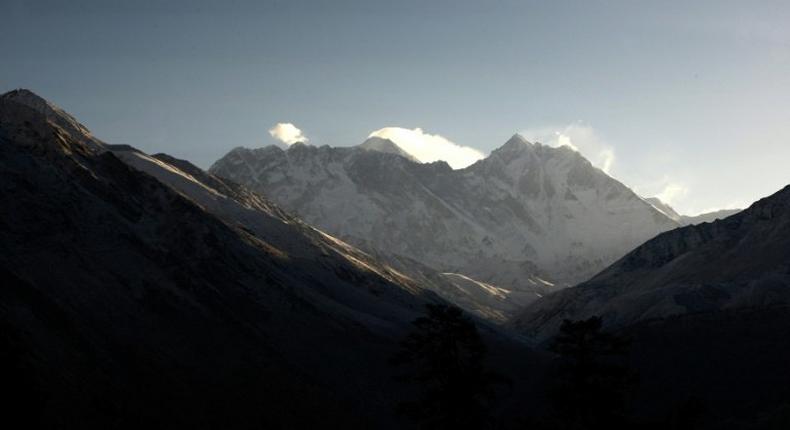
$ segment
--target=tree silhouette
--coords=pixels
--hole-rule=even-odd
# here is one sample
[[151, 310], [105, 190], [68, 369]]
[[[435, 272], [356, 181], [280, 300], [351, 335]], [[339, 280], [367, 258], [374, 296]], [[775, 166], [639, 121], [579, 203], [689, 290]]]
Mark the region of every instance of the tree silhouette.
[[393, 358], [393, 363], [408, 368], [402, 379], [417, 384], [422, 391], [422, 397], [414, 401], [407, 401], [399, 404], [399, 411], [418, 422], [422, 428], [438, 429], [463, 428], [485, 428], [490, 425], [490, 403], [494, 397], [493, 385], [504, 379], [484, 369], [486, 348], [473, 322], [458, 307], [428, 304], [427, 315], [413, 321], [414, 330], [401, 343], [401, 349]]
[[602, 331], [602, 321], [600, 317], [593, 317], [586, 320], [574, 321], [566, 320], [562, 323], [559, 334], [550, 346], [550, 350], [558, 354], [562, 360], [560, 366], [553, 398], [559, 422], [567, 428], [582, 429], [620, 428], [626, 425], [625, 405], [627, 396], [633, 387], [635, 378], [624, 363], [630, 344], [628, 340]]

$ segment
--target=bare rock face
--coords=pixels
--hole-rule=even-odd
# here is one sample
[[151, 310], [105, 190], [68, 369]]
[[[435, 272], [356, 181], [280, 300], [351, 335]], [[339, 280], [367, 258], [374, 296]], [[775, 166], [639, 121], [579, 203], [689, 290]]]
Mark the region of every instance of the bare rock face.
[[[466, 292], [474, 296], [474, 285], [488, 284], [511, 292], [499, 311], [507, 313], [515, 306], [524, 305], [546, 294], [587, 279], [648, 239], [679, 224], [567, 147], [555, 148], [528, 142], [517, 134], [488, 157], [464, 169], [454, 170], [442, 161], [423, 165], [396, 152], [387, 142], [368, 142], [358, 147], [319, 147], [296, 144], [284, 151], [274, 147], [254, 149], [235, 148], [210, 168], [211, 173], [251, 187], [318, 227], [388, 262], [418, 261], [428, 271], [458, 274], [480, 283], [454, 282], [467, 287]], [[398, 269], [411, 274], [408, 263], [399, 265]]]
[[59, 107], [45, 99], [26, 89], [18, 89], [7, 93], [2, 96], [4, 101], [18, 105], [25, 106], [36, 112], [44, 118], [61, 129], [70, 136], [92, 150], [98, 150], [102, 148], [103, 142], [92, 136], [89, 130], [81, 124], [72, 116]]
[[789, 185], [775, 194], [759, 201], [744, 211], [715, 222], [688, 226], [664, 233], [642, 245], [590, 280], [578, 286], [544, 298], [527, 308], [513, 323], [520, 330], [539, 339], [545, 339], [553, 335], [563, 319], [578, 319], [601, 314], [609, 327], [624, 327], [649, 320], [699, 313], [745, 309], [763, 309], [790, 304], [790, 193]]

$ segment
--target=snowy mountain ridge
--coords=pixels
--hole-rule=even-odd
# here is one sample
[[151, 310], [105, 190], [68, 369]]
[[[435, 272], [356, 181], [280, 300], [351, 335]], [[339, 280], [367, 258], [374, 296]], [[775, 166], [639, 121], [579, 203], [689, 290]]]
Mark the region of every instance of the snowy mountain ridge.
[[664, 202], [657, 197], [650, 197], [644, 199], [669, 217], [684, 226], [698, 224], [706, 222], [711, 222], [731, 216], [741, 211], [743, 209], [723, 209], [691, 216], [687, 215], [681, 215], [673, 208], [668, 204]]
[[296, 144], [284, 151], [273, 147], [253, 149], [235, 148], [208, 169], [211, 173], [251, 187], [312, 224], [386, 261], [417, 261], [435, 273], [455, 273], [479, 282], [519, 293], [516, 303], [520, 305], [534, 300], [541, 295], [586, 279], [654, 235], [679, 225], [620, 183], [595, 167], [577, 152], [567, 147], [556, 148], [529, 142], [520, 135], [515, 135], [486, 158], [464, 169], [454, 170], [445, 162], [417, 163], [390, 150], [380, 151], [374, 148], [314, 146]]

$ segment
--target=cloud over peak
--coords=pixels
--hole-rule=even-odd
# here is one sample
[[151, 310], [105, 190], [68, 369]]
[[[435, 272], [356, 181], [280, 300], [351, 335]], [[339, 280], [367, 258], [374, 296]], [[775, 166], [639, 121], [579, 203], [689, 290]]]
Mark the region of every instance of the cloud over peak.
[[288, 145], [291, 145], [298, 142], [307, 142], [310, 140], [303, 135], [302, 131], [291, 123], [278, 123], [268, 130], [269, 134], [274, 138]]
[[420, 128], [409, 129], [400, 127], [385, 127], [371, 133], [368, 137], [378, 137], [391, 140], [402, 149], [422, 162], [446, 161], [454, 169], [462, 169], [485, 157], [481, 151], [470, 147], [459, 145], [440, 135], [426, 133]]
[[680, 199], [684, 198], [688, 194], [689, 190], [688, 188], [681, 184], [673, 182], [670, 182], [664, 186], [663, 190], [659, 193], [658, 193], [656, 197], [666, 204], [671, 205], [675, 203]]
[[566, 146], [582, 154], [594, 165], [610, 175], [615, 159], [614, 148], [604, 142], [592, 127], [579, 122], [560, 127], [545, 127], [525, 130], [520, 133], [529, 140], [539, 142], [556, 147]]

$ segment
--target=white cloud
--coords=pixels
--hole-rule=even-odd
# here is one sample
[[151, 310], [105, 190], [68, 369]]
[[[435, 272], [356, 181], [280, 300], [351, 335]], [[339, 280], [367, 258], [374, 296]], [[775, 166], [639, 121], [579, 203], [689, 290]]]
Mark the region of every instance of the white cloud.
[[402, 149], [422, 162], [445, 161], [454, 169], [464, 168], [485, 157], [482, 152], [473, 148], [459, 145], [438, 134], [427, 134], [420, 128], [410, 129], [398, 127], [385, 127], [371, 133], [369, 137], [378, 137], [391, 140]]
[[614, 148], [604, 142], [592, 127], [577, 122], [562, 127], [546, 127], [530, 129], [520, 132], [528, 141], [537, 142], [556, 147], [566, 146], [582, 154], [594, 165], [609, 174], [614, 166], [615, 156]]
[[278, 123], [268, 130], [269, 134], [274, 138], [283, 142], [289, 145], [299, 142], [307, 142], [310, 140], [302, 134], [302, 131], [291, 123]]
[[614, 164], [615, 157], [613, 149], [609, 148], [610, 149], [604, 149], [599, 152], [598, 157], [600, 161], [600, 165], [602, 170], [608, 174], [611, 172], [612, 165]]
[[568, 136], [559, 132], [555, 132], [555, 133], [557, 137], [557, 141], [556, 146], [567, 146], [574, 150], [578, 152], [579, 151], [577, 147], [572, 143], [572, 139]]
[[689, 192], [688, 188], [678, 183], [670, 183], [665, 185], [662, 191], [656, 195], [660, 200], [666, 204], [671, 206], [675, 203], [677, 203], [678, 199], [683, 199]]
[[639, 184], [630, 186], [634, 192], [643, 197], [655, 197], [659, 199], [664, 203], [670, 206], [682, 215], [692, 215], [688, 210], [687, 204], [690, 200], [691, 190], [684, 181], [678, 180], [677, 176], [671, 176], [665, 173], [661, 178], [652, 180], [646, 180], [642, 178]]

